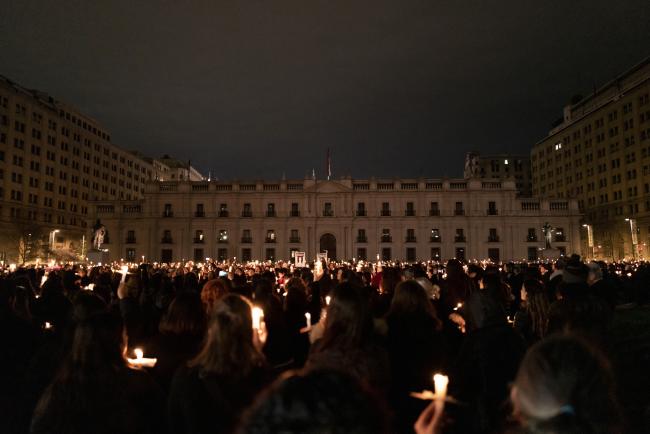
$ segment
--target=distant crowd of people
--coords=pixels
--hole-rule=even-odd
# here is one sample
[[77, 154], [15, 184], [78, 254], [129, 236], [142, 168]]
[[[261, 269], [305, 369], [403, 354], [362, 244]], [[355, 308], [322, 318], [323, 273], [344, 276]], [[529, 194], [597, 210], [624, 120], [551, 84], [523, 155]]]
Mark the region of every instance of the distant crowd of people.
[[[641, 320], [650, 313], [650, 263], [585, 262], [575, 255], [546, 263], [466, 263], [453, 259], [444, 263], [353, 263], [318, 261], [300, 269], [286, 263], [227, 263], [139, 264], [18, 266], [3, 270], [0, 280], [0, 400], [2, 433], [171, 433], [418, 433], [625, 433], [650, 427], [650, 396], [642, 387], [650, 359], [650, 344], [637, 332], [614, 333], [626, 326], [620, 319], [625, 312], [640, 312]], [[434, 389], [433, 374], [448, 375], [449, 383], [444, 399]], [[150, 365], [137, 363], [140, 356], [154, 360]]]

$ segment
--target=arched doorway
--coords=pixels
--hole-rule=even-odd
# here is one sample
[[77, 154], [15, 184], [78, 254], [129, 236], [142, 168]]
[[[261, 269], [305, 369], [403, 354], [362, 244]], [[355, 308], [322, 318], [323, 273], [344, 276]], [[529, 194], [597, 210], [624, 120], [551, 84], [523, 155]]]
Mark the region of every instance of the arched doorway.
[[334, 260], [336, 259], [336, 240], [335, 236], [329, 233], [324, 233], [320, 238], [320, 252], [325, 252], [327, 250], [328, 258]]

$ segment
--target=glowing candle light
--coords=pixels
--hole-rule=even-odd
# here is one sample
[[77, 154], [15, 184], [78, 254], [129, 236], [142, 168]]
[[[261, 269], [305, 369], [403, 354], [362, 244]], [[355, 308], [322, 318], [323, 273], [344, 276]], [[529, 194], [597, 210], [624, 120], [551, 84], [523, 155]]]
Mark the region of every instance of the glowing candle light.
[[311, 315], [308, 311], [307, 313], [305, 313], [306, 322], [306, 326], [308, 329], [311, 328]]
[[126, 276], [128, 272], [128, 266], [125, 265], [121, 267], [121, 273], [122, 275], [121, 282], [125, 282]]
[[134, 352], [135, 358], [129, 358], [127, 359], [130, 364], [134, 366], [140, 367], [153, 368], [156, 364], [158, 358], [145, 358], [143, 350], [140, 348], [135, 348], [133, 352]]
[[461, 307], [462, 309], [463, 303], [459, 302], [453, 309], [454, 311], [458, 311]]
[[252, 317], [252, 323], [253, 329], [258, 330], [260, 329], [262, 320], [263, 320], [264, 314], [262, 309], [258, 307], [253, 307], [251, 311]]
[[53, 326], [52, 327], [51, 323], [47, 322], [45, 322], [44, 327], [47, 331], [47, 329], [51, 329]]
[[330, 297], [329, 295], [325, 297], [326, 305], [330, 306], [329, 305], [331, 300], [331, 295]]
[[434, 389], [436, 398], [443, 401], [446, 397], [447, 393], [447, 388], [449, 380], [448, 376], [436, 373], [433, 377], [434, 383]]
[[16, 269], [16, 265], [17, 264], [14, 263], [10, 264], [9, 268], [10, 272], [14, 272]]

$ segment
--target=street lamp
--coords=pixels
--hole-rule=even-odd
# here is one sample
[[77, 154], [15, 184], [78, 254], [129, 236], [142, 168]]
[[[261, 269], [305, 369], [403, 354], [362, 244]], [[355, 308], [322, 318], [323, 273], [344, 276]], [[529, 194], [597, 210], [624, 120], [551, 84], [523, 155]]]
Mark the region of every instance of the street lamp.
[[582, 226], [587, 229], [587, 244], [591, 251], [591, 259], [594, 259], [594, 248], [593, 229], [593, 225], [587, 224], [583, 224]]
[[637, 252], [638, 243], [636, 229], [636, 220], [631, 218], [625, 218], [625, 222], [629, 222], [630, 227], [631, 239], [632, 246], [633, 260], [636, 260], [638, 256], [638, 250]]

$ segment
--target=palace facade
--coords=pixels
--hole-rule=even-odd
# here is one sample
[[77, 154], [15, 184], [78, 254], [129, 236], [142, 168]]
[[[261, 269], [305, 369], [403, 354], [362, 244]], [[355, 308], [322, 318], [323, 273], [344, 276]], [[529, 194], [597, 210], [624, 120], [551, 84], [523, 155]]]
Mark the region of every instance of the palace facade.
[[188, 260], [202, 261], [206, 258], [249, 260], [263, 259], [288, 260], [294, 251], [305, 251], [310, 261], [317, 253], [327, 251], [329, 258], [344, 259], [422, 260], [450, 258], [508, 260], [534, 260], [545, 243], [541, 228], [548, 222], [555, 230], [553, 246], [568, 254], [580, 251], [580, 216], [577, 201], [568, 199], [544, 200], [518, 197], [515, 180], [457, 179], [343, 179], [329, 181], [310, 179], [291, 181], [212, 182], [206, 181], [153, 182], [146, 184], [143, 199], [127, 201], [103, 200], [94, 202], [93, 220], [89, 226], [99, 220], [108, 231], [102, 249], [108, 249], [111, 260], [145, 260], [165, 262]]

